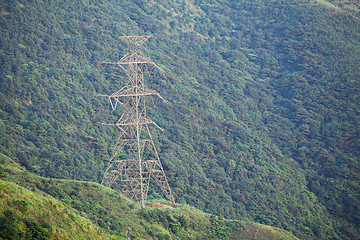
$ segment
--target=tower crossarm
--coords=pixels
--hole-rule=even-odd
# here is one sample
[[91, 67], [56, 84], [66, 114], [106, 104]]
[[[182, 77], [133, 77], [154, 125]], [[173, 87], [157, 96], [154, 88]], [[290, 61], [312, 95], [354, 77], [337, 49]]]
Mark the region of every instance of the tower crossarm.
[[128, 69], [125, 68], [124, 65], [135, 64], [150, 64], [152, 65], [162, 72], [166, 72], [161, 68], [149, 58], [145, 57], [144, 59], [131, 60], [127, 60], [123, 58], [128, 55], [125, 55], [122, 59], [124, 60], [120, 60], [117, 62], [112, 62], [102, 61], [101, 60], [100, 65], [104, 66], [109, 65], [119, 65], [128, 75], [129, 73]]
[[166, 131], [158, 125], [153, 121], [150, 119], [144, 119], [143, 121], [139, 121], [125, 122], [120, 122], [111, 124], [107, 123], [101, 123], [102, 125], [109, 126], [116, 126], [120, 128], [123, 126], [132, 126], [143, 125], [152, 124], [156, 126], [161, 132], [162, 132]]
[[110, 95], [96, 94], [96, 96], [106, 97], [116, 99], [119, 103], [123, 104], [118, 100], [118, 98], [123, 97], [128, 97], [147, 96], [156, 96], [161, 99], [164, 103], [168, 104], [169, 102], [162, 97], [157, 91], [143, 88], [140, 88], [136, 86], [137, 87], [132, 87], [127, 89], [123, 89]]
[[[139, 87], [140, 86], [134, 86], [132, 87], [123, 89], [108, 96], [108, 97], [112, 98], [125, 97], [144, 96], [156, 95], [164, 101], [166, 102], [166, 100], [162, 98], [160, 94], [157, 91]], [[104, 96], [106, 96], [105, 94]]]
[[137, 64], [148, 63], [153, 64], [153, 60], [152, 62], [151, 58], [147, 57], [140, 53], [136, 52], [137, 53], [130, 54], [128, 53], [119, 60], [116, 64], [120, 65], [133, 64]]

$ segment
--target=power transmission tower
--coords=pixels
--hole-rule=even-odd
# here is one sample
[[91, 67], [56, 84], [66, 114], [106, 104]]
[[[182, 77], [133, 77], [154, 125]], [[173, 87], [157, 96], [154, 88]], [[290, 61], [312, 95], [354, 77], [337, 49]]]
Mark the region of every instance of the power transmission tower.
[[146, 87], [144, 81], [144, 70], [149, 64], [162, 70], [148, 57], [144, 56], [141, 50], [141, 45], [148, 40], [151, 36], [122, 36], [121, 39], [128, 44], [128, 53], [117, 62], [113, 63], [109, 62], [102, 62], [103, 65], [113, 64], [119, 66], [125, 71], [127, 78], [125, 86], [118, 91], [109, 95], [99, 95], [106, 96], [111, 104], [113, 110], [115, 110], [117, 105], [121, 105], [122, 111], [122, 115], [115, 124], [103, 124], [117, 127], [120, 131], [118, 136], [109, 162], [102, 180], [102, 184], [109, 187], [116, 181], [120, 181], [120, 191], [125, 195], [133, 198], [145, 207], [151, 178], [153, 178], [174, 207], [175, 205], [174, 199], [153, 140], [151, 130], [153, 126], [158, 127], [161, 131], [165, 131], [148, 117], [146, 110], [146, 96], [156, 96], [166, 102], [159, 93]]

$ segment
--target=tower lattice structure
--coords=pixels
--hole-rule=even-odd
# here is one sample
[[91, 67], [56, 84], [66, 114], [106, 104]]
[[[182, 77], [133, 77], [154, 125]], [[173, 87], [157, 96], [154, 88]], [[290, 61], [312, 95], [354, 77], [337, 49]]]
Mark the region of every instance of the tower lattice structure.
[[123, 69], [127, 76], [125, 86], [118, 91], [108, 95], [99, 95], [108, 97], [114, 111], [119, 104], [122, 109], [122, 114], [118, 120], [112, 124], [103, 123], [103, 125], [110, 125], [119, 128], [119, 133], [105, 172], [102, 180], [102, 184], [109, 187], [113, 185], [116, 181], [120, 181], [119, 190], [126, 196], [131, 197], [145, 206], [146, 204], [149, 186], [152, 177], [173, 205], [175, 204], [167, 179], [156, 148], [153, 139], [151, 130], [154, 126], [163, 131], [147, 114], [146, 107], [146, 102], [147, 96], [156, 96], [166, 102], [157, 91], [148, 89], [145, 85], [144, 78], [144, 70], [149, 65], [155, 66], [161, 70], [149, 57], [144, 56], [141, 51], [141, 47], [151, 36], [122, 36], [121, 39], [128, 44], [128, 53], [123, 56], [119, 61], [113, 63], [109, 62], [103, 62], [104, 65], [112, 64], [117, 65]]

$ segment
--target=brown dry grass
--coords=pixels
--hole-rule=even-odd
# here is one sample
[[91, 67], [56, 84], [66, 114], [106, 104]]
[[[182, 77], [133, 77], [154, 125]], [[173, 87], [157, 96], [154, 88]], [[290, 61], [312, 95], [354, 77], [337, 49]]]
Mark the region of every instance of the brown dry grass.
[[154, 208], [172, 208], [170, 209], [174, 208], [173, 206], [166, 204], [165, 204], [158, 202], [152, 202], [149, 206], [149, 207]]

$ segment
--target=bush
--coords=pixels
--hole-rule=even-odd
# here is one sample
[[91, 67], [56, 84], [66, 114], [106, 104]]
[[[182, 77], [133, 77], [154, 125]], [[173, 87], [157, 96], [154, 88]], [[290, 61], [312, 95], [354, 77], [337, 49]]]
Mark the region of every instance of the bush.
[[51, 235], [51, 234], [48, 229], [41, 226], [41, 224], [32, 220], [27, 220], [25, 223], [27, 227], [26, 232], [26, 239], [43, 240], [49, 239]]
[[12, 203], [12, 205], [16, 207], [17, 209], [23, 213], [24, 213], [28, 210], [29, 206], [29, 203], [25, 200], [14, 200]]
[[160, 240], [167, 240], [171, 239], [170, 235], [166, 233], [159, 233], [161, 234], [157, 234], [156, 237]]
[[23, 235], [21, 231], [18, 228], [16, 223], [18, 220], [17, 216], [16, 215], [13, 211], [9, 210], [5, 210], [3, 213], [3, 216], [0, 217], [0, 239], [5, 239], [14, 240], [21, 239], [22, 235]]

